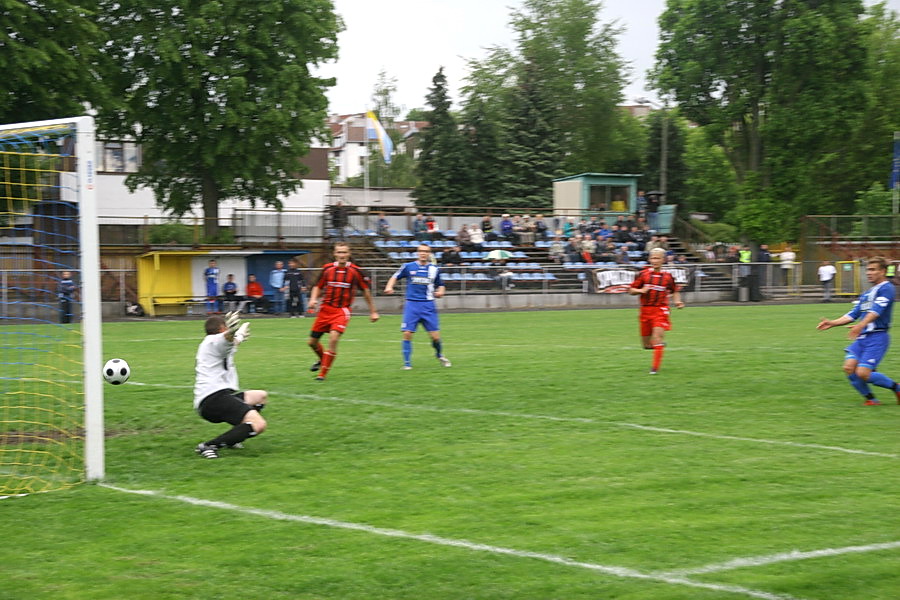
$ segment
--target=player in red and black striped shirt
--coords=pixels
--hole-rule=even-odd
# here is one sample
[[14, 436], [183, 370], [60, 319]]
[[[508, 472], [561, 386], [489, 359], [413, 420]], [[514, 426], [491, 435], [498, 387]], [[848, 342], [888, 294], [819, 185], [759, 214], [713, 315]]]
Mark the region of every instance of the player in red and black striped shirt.
[[678, 286], [671, 273], [660, 269], [665, 261], [665, 250], [655, 247], [650, 253], [648, 259], [650, 266], [639, 273], [628, 290], [631, 295], [640, 295], [640, 313], [639, 318], [643, 347], [654, 351], [650, 374], [656, 374], [660, 366], [665, 345], [663, 340], [665, 331], [671, 330], [669, 302], [669, 294], [671, 293], [675, 306], [680, 309], [684, 307]]
[[[340, 335], [345, 331], [351, 315], [351, 307], [354, 301], [357, 289], [361, 289], [369, 307], [371, 321], [376, 322], [379, 318], [370, 289], [370, 277], [356, 265], [350, 262], [350, 249], [347, 243], [336, 243], [333, 250], [335, 261], [324, 266], [317, 282], [312, 289], [307, 311], [314, 313], [321, 294], [321, 307], [311, 330], [308, 344], [320, 359], [311, 367], [311, 371], [319, 371], [316, 378], [319, 382], [324, 380], [334, 361]], [[320, 339], [327, 332], [329, 336], [327, 350], [323, 350]]]

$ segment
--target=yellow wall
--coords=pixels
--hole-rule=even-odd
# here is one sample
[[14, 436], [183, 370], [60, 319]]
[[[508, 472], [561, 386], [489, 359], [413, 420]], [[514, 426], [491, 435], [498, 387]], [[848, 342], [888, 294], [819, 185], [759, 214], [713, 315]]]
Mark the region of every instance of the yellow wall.
[[[167, 300], [178, 301], [194, 298], [192, 282], [192, 273], [193, 257], [200, 254], [206, 255], [208, 253], [184, 253], [172, 254], [152, 253], [138, 258], [138, 294], [139, 302], [148, 314], [154, 315], [159, 313], [158, 307], [153, 306], [153, 297], [168, 296]], [[183, 312], [183, 307], [179, 307], [179, 312]]]

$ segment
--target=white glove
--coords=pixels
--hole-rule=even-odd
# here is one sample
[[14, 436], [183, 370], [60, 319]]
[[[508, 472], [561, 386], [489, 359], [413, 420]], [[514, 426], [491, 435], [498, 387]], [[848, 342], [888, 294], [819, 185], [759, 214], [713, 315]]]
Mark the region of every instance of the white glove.
[[250, 322], [245, 322], [239, 327], [237, 331], [234, 335], [234, 339], [235, 343], [239, 345], [248, 338], [250, 337]]
[[229, 312], [225, 315], [225, 322], [229, 332], [234, 335], [240, 325], [241, 319], [239, 311], [233, 311]]

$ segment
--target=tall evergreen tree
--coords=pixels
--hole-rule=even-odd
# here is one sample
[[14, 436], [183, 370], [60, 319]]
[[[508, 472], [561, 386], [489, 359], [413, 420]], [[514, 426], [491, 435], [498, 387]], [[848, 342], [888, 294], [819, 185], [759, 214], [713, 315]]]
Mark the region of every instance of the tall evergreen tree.
[[470, 164], [466, 146], [455, 119], [450, 110], [451, 104], [448, 92], [446, 78], [442, 66], [432, 80], [433, 85], [426, 98], [427, 103], [431, 108], [427, 115], [430, 125], [421, 134], [420, 154], [416, 170], [419, 179], [419, 183], [413, 193], [419, 206], [451, 207], [468, 205], [471, 200], [471, 187]]
[[101, 0], [101, 22], [111, 40], [105, 51], [118, 67], [110, 80], [124, 107], [100, 112], [104, 123], [119, 134], [132, 136], [142, 146], [143, 166], [125, 181], [130, 188], [150, 187], [160, 205], [178, 216], [201, 204], [208, 238], [217, 235], [219, 203], [228, 199], [239, 199], [280, 208], [280, 196], [296, 191], [305, 170], [299, 159], [308, 153], [312, 137], [327, 138], [325, 90], [335, 82], [312, 75], [315, 66], [337, 56], [337, 35], [341, 25], [330, 0], [287, 0], [264, 3], [227, 0], [192, 2], [185, 0], [138, 0], [126, 3]]
[[504, 168], [503, 153], [501, 149], [501, 132], [494, 115], [490, 113], [485, 100], [477, 96], [469, 99], [465, 106], [463, 131], [469, 146], [468, 150], [471, 167], [472, 201], [476, 206], [492, 206], [502, 204], [504, 189], [503, 180]]
[[505, 201], [508, 205], [547, 209], [551, 208], [553, 195], [552, 180], [565, 174], [562, 168], [564, 154], [560, 140], [560, 130], [554, 120], [557, 113], [547, 90], [541, 87], [543, 82], [539, 75], [539, 68], [531, 62], [524, 64], [511, 109], [509, 121], [506, 153], [507, 159], [504, 190]]

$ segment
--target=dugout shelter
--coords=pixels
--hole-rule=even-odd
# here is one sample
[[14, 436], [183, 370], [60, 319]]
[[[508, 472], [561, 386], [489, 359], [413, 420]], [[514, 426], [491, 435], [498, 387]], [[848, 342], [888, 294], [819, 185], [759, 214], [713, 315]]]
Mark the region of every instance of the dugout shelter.
[[175, 250], [169, 251], [152, 251], [139, 256], [137, 264], [138, 301], [148, 316], [205, 314], [206, 287], [204, 273], [210, 259], [215, 259], [220, 270], [219, 281], [220, 292], [228, 274], [234, 274], [240, 296], [245, 294], [248, 273], [254, 273], [269, 296], [273, 291], [268, 285], [269, 273], [278, 259], [287, 264], [288, 259], [307, 254], [308, 250], [248, 251], [209, 251]]

